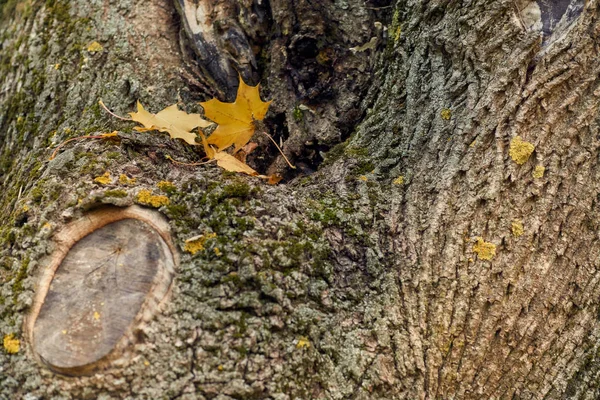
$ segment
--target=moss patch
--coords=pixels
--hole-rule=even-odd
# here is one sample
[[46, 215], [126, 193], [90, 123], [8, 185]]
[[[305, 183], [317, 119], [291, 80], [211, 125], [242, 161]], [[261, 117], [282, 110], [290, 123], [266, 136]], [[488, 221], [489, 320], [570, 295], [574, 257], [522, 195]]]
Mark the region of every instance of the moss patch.
[[127, 197], [127, 192], [123, 190], [108, 190], [104, 192], [104, 196], [107, 197], [111, 197], [122, 198]]
[[173, 194], [176, 192], [177, 188], [172, 182], [166, 181], [161, 181], [157, 183], [157, 187], [162, 191], [168, 194]]

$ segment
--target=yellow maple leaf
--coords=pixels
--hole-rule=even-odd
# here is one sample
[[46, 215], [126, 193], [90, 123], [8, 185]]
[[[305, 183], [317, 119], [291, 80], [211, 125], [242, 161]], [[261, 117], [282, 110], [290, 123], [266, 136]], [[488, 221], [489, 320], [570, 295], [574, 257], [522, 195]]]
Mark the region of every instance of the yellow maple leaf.
[[266, 178], [264, 176], [260, 175], [256, 171], [246, 164], [232, 155], [223, 151], [218, 151], [214, 148], [208, 144], [206, 137], [202, 134], [200, 134], [204, 148], [207, 158], [217, 160], [217, 165], [226, 170], [232, 172], [239, 172], [247, 174], [251, 176], [258, 176], [262, 178]]
[[226, 170], [232, 172], [239, 172], [247, 174], [251, 176], [259, 176], [258, 172], [253, 169], [249, 166], [241, 161], [237, 159], [233, 156], [225, 152], [217, 152], [214, 154], [214, 158], [217, 162], [217, 165]]
[[255, 123], [264, 119], [269, 107], [271, 101], [263, 102], [260, 98], [259, 89], [259, 85], [252, 87], [247, 85], [240, 77], [239, 85], [236, 98], [233, 103], [225, 103], [215, 99], [200, 103], [205, 112], [205, 116], [219, 125], [215, 130], [208, 138], [208, 144], [214, 145], [219, 152], [235, 144], [234, 152], [236, 152], [249, 142], [254, 133], [256, 127]]
[[197, 145], [196, 140], [197, 134], [190, 132], [197, 127], [205, 128], [213, 124], [201, 118], [199, 114], [187, 114], [186, 112], [179, 110], [176, 103], [164, 109], [157, 114], [153, 114], [144, 109], [141, 103], [138, 100], [137, 105], [138, 112], [128, 113], [134, 121], [141, 123], [145, 127], [136, 127], [135, 130], [142, 132], [153, 130], [158, 130], [162, 132], [167, 132], [173, 138], [180, 138], [192, 145]]

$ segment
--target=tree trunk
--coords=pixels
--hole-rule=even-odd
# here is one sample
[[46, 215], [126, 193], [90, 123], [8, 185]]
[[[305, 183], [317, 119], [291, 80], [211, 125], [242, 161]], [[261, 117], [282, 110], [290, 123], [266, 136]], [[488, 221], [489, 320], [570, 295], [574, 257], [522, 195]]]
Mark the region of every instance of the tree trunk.
[[[554, 0], [397, 1], [211, 1], [167, 0], [95, 1], [4, 1], [0, 58], [0, 178], [3, 194], [0, 200], [0, 332], [5, 339], [0, 356], [0, 398], [365, 399], [594, 399], [598, 398], [600, 240], [599, 129], [600, 81], [598, 1]], [[171, 232], [163, 235], [180, 259], [168, 295], [150, 320], [132, 322], [127, 337], [101, 365], [74, 378], [52, 368], [31, 339], [29, 325], [41, 293], [48, 288], [49, 265], [67, 225], [136, 204], [156, 210], [167, 219]], [[138, 99], [154, 113], [175, 102], [190, 113], [211, 96], [233, 100], [237, 83], [236, 70], [249, 84], [261, 83], [263, 98], [274, 100], [264, 126], [299, 168], [290, 170], [262, 134], [248, 162], [262, 172], [280, 172], [285, 180], [275, 187], [249, 177], [223, 172], [215, 165], [185, 166], [202, 158], [202, 151], [158, 132], [132, 132], [133, 123], [114, 119], [97, 104], [100, 98], [119, 116], [132, 112]], [[69, 141], [49, 160], [57, 146], [69, 138], [117, 131], [117, 137]]]

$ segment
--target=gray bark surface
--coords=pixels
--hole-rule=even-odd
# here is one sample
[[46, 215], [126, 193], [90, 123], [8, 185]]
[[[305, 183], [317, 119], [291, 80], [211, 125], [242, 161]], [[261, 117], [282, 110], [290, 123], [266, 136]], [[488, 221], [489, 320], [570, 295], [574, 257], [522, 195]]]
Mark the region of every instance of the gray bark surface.
[[[228, 52], [253, 85], [260, 80], [264, 97], [274, 101], [264, 125], [285, 143], [285, 152], [304, 168], [302, 174], [286, 171], [272, 149], [250, 161], [261, 168], [285, 173], [286, 183], [275, 186], [208, 166], [187, 167], [173, 164], [166, 156], [185, 162], [199, 161], [201, 153], [160, 133], [133, 133], [132, 124], [111, 118], [97, 104], [99, 97], [120, 116], [130, 112], [138, 99], [153, 112], [179, 101], [187, 111], [197, 111], [196, 100], [230, 96], [227, 77], [193, 61], [193, 36], [170, 1], [55, 1], [6, 3], [0, 34], [0, 184], [0, 335], [13, 334], [22, 341], [18, 354], [0, 351], [0, 398], [339, 399], [595, 399], [600, 397], [598, 352], [599, 348], [600, 191], [598, 107], [600, 103], [599, 5], [596, 0], [565, 2], [480, 1], [319, 2], [271, 1], [268, 34], [248, 28], [253, 2], [236, 2], [235, 32], [245, 34], [253, 52]], [[160, 314], [136, 333], [136, 341], [108, 367], [89, 376], [69, 378], [54, 374], [36, 362], [22, 330], [47, 256], [53, 251], [52, 232], [102, 206], [153, 205], [141, 190], [168, 198], [154, 205], [168, 218], [181, 256], [170, 300]], [[68, 143], [54, 160], [48, 161], [53, 149], [66, 139], [118, 130], [119, 140], [84, 140]], [[215, 233], [196, 254], [184, 251], [186, 239]], [[516, 137], [535, 146], [530, 157], [519, 157], [527, 148]], [[374, 37], [375, 48], [356, 51]], [[307, 51], [295, 59], [299, 41]], [[110, 184], [94, 180], [108, 172]], [[223, 19], [232, 18], [231, 10], [221, 10]]]

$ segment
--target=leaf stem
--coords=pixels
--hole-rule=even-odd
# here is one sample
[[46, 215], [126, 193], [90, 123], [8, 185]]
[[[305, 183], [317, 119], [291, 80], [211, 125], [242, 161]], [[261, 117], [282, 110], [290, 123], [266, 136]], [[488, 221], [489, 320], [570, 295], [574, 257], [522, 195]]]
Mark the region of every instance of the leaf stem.
[[115, 117], [122, 120], [129, 121], [134, 121], [130, 118], [127, 118], [119, 116], [115, 114], [107, 108], [105, 104], [103, 102], [101, 98], [99, 101], [99, 103], [105, 110], [108, 113], [114, 117]]
[[262, 131], [262, 133], [266, 135], [274, 144], [287, 163], [292, 169], [296, 169], [297, 168], [293, 165], [291, 163], [285, 155], [279, 146], [271, 136], [266, 132]]

